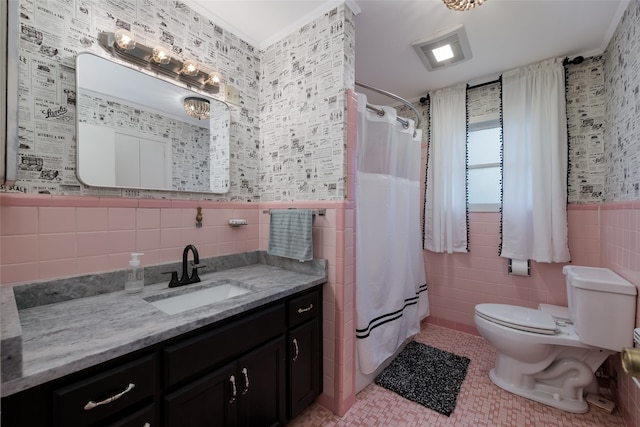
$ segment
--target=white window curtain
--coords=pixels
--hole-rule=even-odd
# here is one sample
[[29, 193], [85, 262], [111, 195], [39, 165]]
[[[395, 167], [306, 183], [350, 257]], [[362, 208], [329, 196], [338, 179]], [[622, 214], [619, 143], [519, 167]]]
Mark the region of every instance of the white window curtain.
[[466, 183], [466, 84], [430, 92], [431, 120], [431, 136], [429, 144], [424, 215], [425, 222], [424, 249], [436, 252], [467, 252], [467, 206]]
[[570, 260], [568, 245], [567, 214], [567, 174], [568, 152], [564, 69], [561, 59], [551, 59], [544, 62], [503, 73], [503, 188], [501, 256], [516, 259], [529, 259], [541, 262], [566, 262]]

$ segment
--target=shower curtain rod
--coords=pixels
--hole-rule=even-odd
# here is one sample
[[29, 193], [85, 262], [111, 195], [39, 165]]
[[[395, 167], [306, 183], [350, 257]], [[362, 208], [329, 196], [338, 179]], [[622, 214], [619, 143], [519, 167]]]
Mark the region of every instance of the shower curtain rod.
[[[416, 117], [415, 129], [420, 129], [421, 125], [421, 117], [419, 113], [415, 107], [411, 103], [404, 99], [390, 92], [379, 89], [360, 82], [356, 80], [355, 85], [365, 88], [389, 97], [398, 101], [409, 107], [414, 113]], [[380, 115], [384, 115], [384, 111], [367, 103], [367, 108], [374, 111]], [[396, 119], [400, 122], [407, 128], [409, 124], [408, 121], [398, 118]]]

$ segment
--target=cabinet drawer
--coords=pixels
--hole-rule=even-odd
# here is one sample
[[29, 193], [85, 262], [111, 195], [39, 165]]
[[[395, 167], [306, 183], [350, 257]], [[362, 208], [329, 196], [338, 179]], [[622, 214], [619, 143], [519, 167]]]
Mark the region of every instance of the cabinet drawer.
[[289, 322], [288, 326], [292, 327], [304, 322], [314, 317], [318, 316], [320, 308], [320, 302], [321, 294], [319, 288], [300, 296], [292, 298], [288, 303]]
[[285, 308], [283, 303], [245, 316], [227, 324], [165, 348], [164, 353], [164, 370], [165, 386], [171, 386], [194, 375], [209, 369], [238, 355], [285, 332]]
[[[66, 387], [53, 391], [54, 421], [54, 426], [85, 426], [92, 425], [115, 415], [155, 393], [155, 364], [153, 356], [151, 355], [127, 363]], [[101, 403], [91, 409], [89, 402]], [[118, 396], [118, 397], [109, 402], [110, 397]]]

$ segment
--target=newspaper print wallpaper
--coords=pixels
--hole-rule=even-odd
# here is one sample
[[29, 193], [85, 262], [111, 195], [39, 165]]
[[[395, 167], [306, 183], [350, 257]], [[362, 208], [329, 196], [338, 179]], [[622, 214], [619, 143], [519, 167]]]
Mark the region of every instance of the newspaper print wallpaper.
[[[338, 200], [344, 197], [345, 172], [344, 125], [344, 88], [353, 86], [354, 20], [349, 9], [342, 5], [262, 52], [177, 1], [163, 0], [20, 0], [20, 120], [19, 179], [15, 187], [6, 190], [35, 193], [165, 198], [206, 198], [241, 201], [272, 200]], [[75, 177], [75, 56], [80, 49], [101, 52], [95, 41], [99, 31], [113, 31], [119, 27], [128, 28], [145, 44], [170, 44], [176, 54], [195, 58], [211, 68], [220, 70], [228, 83], [239, 89], [240, 105], [231, 105], [231, 192], [224, 195], [98, 189], [82, 186]], [[570, 145], [569, 203], [590, 203], [636, 199], [640, 197], [640, 90], [640, 38], [637, 33], [640, 26], [640, 2], [631, 2], [603, 56], [586, 59], [582, 64], [567, 66], [567, 105]], [[423, 117], [423, 142], [428, 141], [428, 108], [416, 104]], [[401, 106], [400, 115], [412, 118], [412, 113]]]
[[604, 195], [604, 183], [605, 175], [604, 150], [605, 102], [606, 98], [604, 82], [604, 60], [602, 55], [586, 59], [580, 64], [570, 64], [565, 67], [566, 75], [566, 91], [568, 130], [569, 154], [568, 203], [602, 203]]
[[[259, 133], [258, 112], [260, 54], [255, 48], [179, 2], [166, 0], [50, 0], [46, 1], [20, 0], [20, 23], [19, 148], [19, 178], [16, 186], [6, 190], [28, 193], [163, 198], [183, 198], [252, 201], [258, 191], [257, 180], [259, 165], [257, 151]], [[196, 59], [206, 67], [221, 72], [224, 82], [238, 89], [240, 96], [239, 105], [231, 105], [231, 191], [223, 195], [93, 188], [84, 186], [77, 181], [75, 173], [75, 128], [76, 106], [75, 81], [75, 57], [79, 51], [86, 50], [104, 54], [96, 41], [97, 33], [104, 31], [114, 31], [119, 28], [129, 29], [141, 43], [151, 46], [162, 44], [171, 47], [177, 57]]]
[[345, 196], [346, 176], [346, 101], [345, 88], [353, 87], [354, 77], [354, 53], [355, 35], [354, 16], [350, 9], [343, 4], [282, 40], [268, 47], [262, 54], [261, 70], [260, 119], [260, 145], [259, 149], [261, 169], [259, 176], [260, 196], [262, 201], [301, 200], [343, 200]]
[[[179, 1], [161, 0], [20, 0], [20, 118], [19, 179], [14, 187], [2, 190], [48, 194], [245, 201], [272, 200], [343, 200], [345, 191], [345, 87], [353, 87], [355, 29], [352, 11], [342, 5], [261, 52]], [[171, 47], [176, 56], [198, 60], [207, 68], [220, 71], [224, 82], [238, 89], [241, 98], [238, 105], [230, 104], [231, 114], [231, 191], [224, 195], [119, 189], [101, 189], [82, 185], [75, 176], [75, 124], [76, 110], [75, 77], [75, 57], [82, 49], [104, 54], [96, 41], [98, 32], [114, 30], [123, 27], [133, 32], [137, 40], [149, 46], [163, 44]]]
[[631, 0], [605, 52], [605, 68], [606, 110], [604, 162], [606, 166], [607, 173], [604, 179], [604, 201], [611, 202], [640, 199], [640, 2]]

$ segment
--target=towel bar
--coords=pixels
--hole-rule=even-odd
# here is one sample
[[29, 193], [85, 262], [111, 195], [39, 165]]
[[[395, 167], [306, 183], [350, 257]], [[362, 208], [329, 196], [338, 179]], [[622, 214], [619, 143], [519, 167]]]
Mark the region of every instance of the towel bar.
[[[321, 216], [325, 216], [326, 214], [326, 208], [321, 208], [317, 209], [313, 209], [312, 211], [313, 215]], [[263, 213], [271, 213], [271, 209], [265, 209], [264, 211], [263, 209]], [[298, 209], [296, 208], [288, 208], [291, 209]]]

